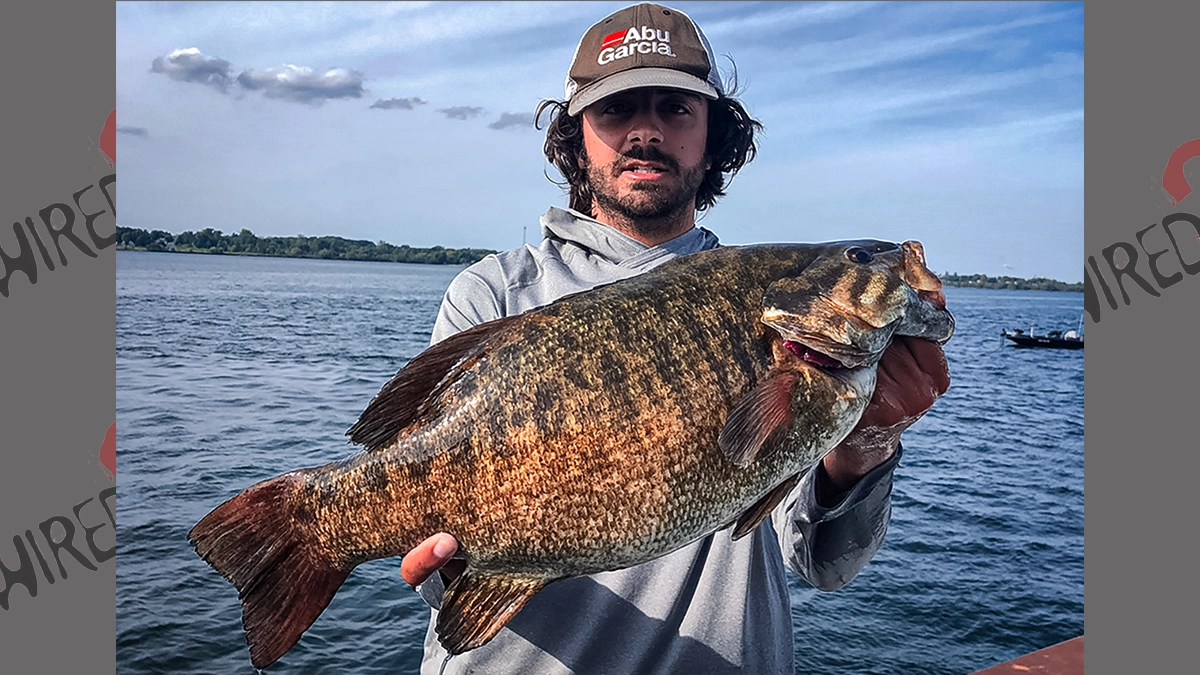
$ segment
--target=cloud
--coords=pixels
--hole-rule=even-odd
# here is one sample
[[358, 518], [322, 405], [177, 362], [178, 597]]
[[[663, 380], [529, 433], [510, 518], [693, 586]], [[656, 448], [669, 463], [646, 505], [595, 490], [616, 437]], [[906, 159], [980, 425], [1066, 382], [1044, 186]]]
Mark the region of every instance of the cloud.
[[429, 103], [417, 97], [411, 98], [394, 98], [387, 100], [380, 99], [370, 106], [370, 109], [381, 109], [385, 110], [392, 109], [398, 109], [409, 110], [413, 109], [415, 105], [424, 105]]
[[230, 74], [230, 63], [220, 58], [206, 56], [200, 52], [198, 48], [192, 47], [184, 49], [177, 49], [165, 57], [157, 57], [152, 61], [151, 72], [162, 73], [177, 81], [199, 83], [225, 92], [232, 81]]
[[491, 129], [502, 129], [516, 127], [523, 127], [534, 128], [534, 117], [532, 113], [510, 113], [506, 112], [501, 114], [500, 118], [487, 126]]
[[145, 128], [124, 126], [116, 126], [116, 133], [125, 134], [142, 137], [146, 137], [149, 135], [147, 130]]
[[363, 94], [363, 75], [355, 70], [334, 68], [321, 73], [311, 68], [285, 64], [282, 68], [272, 68], [260, 71], [249, 69], [242, 72], [236, 79], [244, 89], [262, 91], [266, 97], [304, 103], [318, 104], [328, 99], [361, 98]]
[[445, 114], [447, 118], [464, 120], [478, 116], [483, 112], [483, 107], [458, 106], [455, 107], [439, 109], [439, 112]]

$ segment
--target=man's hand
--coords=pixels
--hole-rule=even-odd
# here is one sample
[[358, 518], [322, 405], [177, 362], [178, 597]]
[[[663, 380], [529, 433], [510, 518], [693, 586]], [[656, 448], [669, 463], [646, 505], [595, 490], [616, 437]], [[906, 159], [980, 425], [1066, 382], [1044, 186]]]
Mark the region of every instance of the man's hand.
[[817, 500], [823, 507], [835, 506], [862, 476], [891, 457], [898, 446], [901, 433], [926, 413], [937, 399], [948, 390], [950, 379], [944, 354], [939, 344], [926, 340], [897, 335], [880, 360], [877, 371], [877, 383], [873, 395], [856, 428], [822, 461], [828, 481], [818, 481]]
[[429, 538], [403, 556], [401, 566], [401, 577], [411, 586], [415, 587], [426, 581], [434, 573], [440, 570], [447, 579], [452, 580], [461, 574], [466, 564], [460, 559], [452, 559], [458, 548], [457, 542], [453, 536], [446, 533], [439, 533]]

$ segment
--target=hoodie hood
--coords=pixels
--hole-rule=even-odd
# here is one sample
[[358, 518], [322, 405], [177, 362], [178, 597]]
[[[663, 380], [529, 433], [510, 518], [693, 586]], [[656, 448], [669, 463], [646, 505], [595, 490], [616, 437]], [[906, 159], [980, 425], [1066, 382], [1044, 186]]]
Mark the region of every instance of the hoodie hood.
[[552, 207], [541, 217], [541, 230], [544, 237], [577, 249], [596, 264], [609, 264], [632, 270], [640, 271], [652, 268], [665, 260], [717, 247], [719, 242], [715, 234], [705, 228], [697, 226], [670, 241], [651, 247], [607, 225], [574, 210]]
[[695, 227], [674, 239], [654, 247], [648, 246], [590, 217], [572, 210], [553, 207], [541, 219], [542, 241], [486, 257], [465, 270], [453, 280], [447, 291], [433, 334], [435, 342], [453, 333], [481, 323], [546, 305], [564, 296], [637, 275], [671, 259], [720, 246], [717, 236], [705, 228]]

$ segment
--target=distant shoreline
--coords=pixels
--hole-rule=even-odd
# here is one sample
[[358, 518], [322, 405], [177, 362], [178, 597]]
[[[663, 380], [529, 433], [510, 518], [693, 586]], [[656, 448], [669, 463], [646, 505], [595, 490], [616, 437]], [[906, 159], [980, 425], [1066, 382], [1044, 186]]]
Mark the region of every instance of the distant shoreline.
[[1026, 279], [1006, 276], [998, 277], [990, 277], [984, 274], [966, 275], [944, 273], [939, 276], [944, 286], [970, 288], [981, 288], [1003, 290], [1026, 290], [1060, 292], [1084, 292], [1084, 286], [1083, 282], [1068, 283], [1041, 277]]
[[[416, 248], [405, 245], [397, 246], [382, 241], [350, 240], [335, 236], [309, 237], [300, 235], [293, 237], [258, 237], [245, 228], [235, 235], [228, 235], [209, 227], [197, 232], [186, 231], [178, 235], [159, 230], [148, 231], [117, 226], [117, 249], [121, 250], [263, 257], [461, 265], [469, 265], [496, 251], [488, 249], [453, 249], [436, 246], [428, 248]], [[950, 287], [1067, 292], [1083, 292], [1083, 282], [1068, 283], [1046, 278], [989, 277], [983, 274], [966, 275], [943, 273], [940, 277], [944, 285]]]
[[309, 256], [297, 255], [267, 254], [240, 252], [228, 252], [186, 248], [165, 249], [118, 245], [115, 250], [126, 252], [141, 252], [193, 255], [232, 257], [254, 257], [282, 259], [329, 260], [336, 261], [371, 262], [409, 264], [456, 265], [464, 266], [471, 263], [398, 261], [363, 258]]
[[290, 258], [431, 264], [469, 265], [496, 251], [488, 249], [455, 249], [438, 246], [419, 248], [403, 245], [397, 246], [384, 241], [350, 240], [334, 236], [309, 237], [301, 235], [290, 237], [259, 237], [244, 227], [238, 234], [226, 234], [208, 227], [197, 232], [186, 231], [177, 235], [159, 230], [148, 231], [117, 226], [117, 246], [119, 250]]

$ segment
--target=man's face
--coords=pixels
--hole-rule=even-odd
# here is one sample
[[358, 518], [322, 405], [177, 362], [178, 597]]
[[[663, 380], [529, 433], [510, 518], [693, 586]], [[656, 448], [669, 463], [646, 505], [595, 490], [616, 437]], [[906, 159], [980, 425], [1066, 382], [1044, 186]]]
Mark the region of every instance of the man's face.
[[646, 220], [673, 221], [685, 214], [689, 225], [694, 212], [694, 199], [709, 163], [705, 155], [708, 101], [702, 96], [679, 90], [660, 88], [641, 88], [611, 95], [589, 106], [582, 112], [585, 155], [581, 160], [593, 190], [597, 214], [619, 219], [633, 225]]

